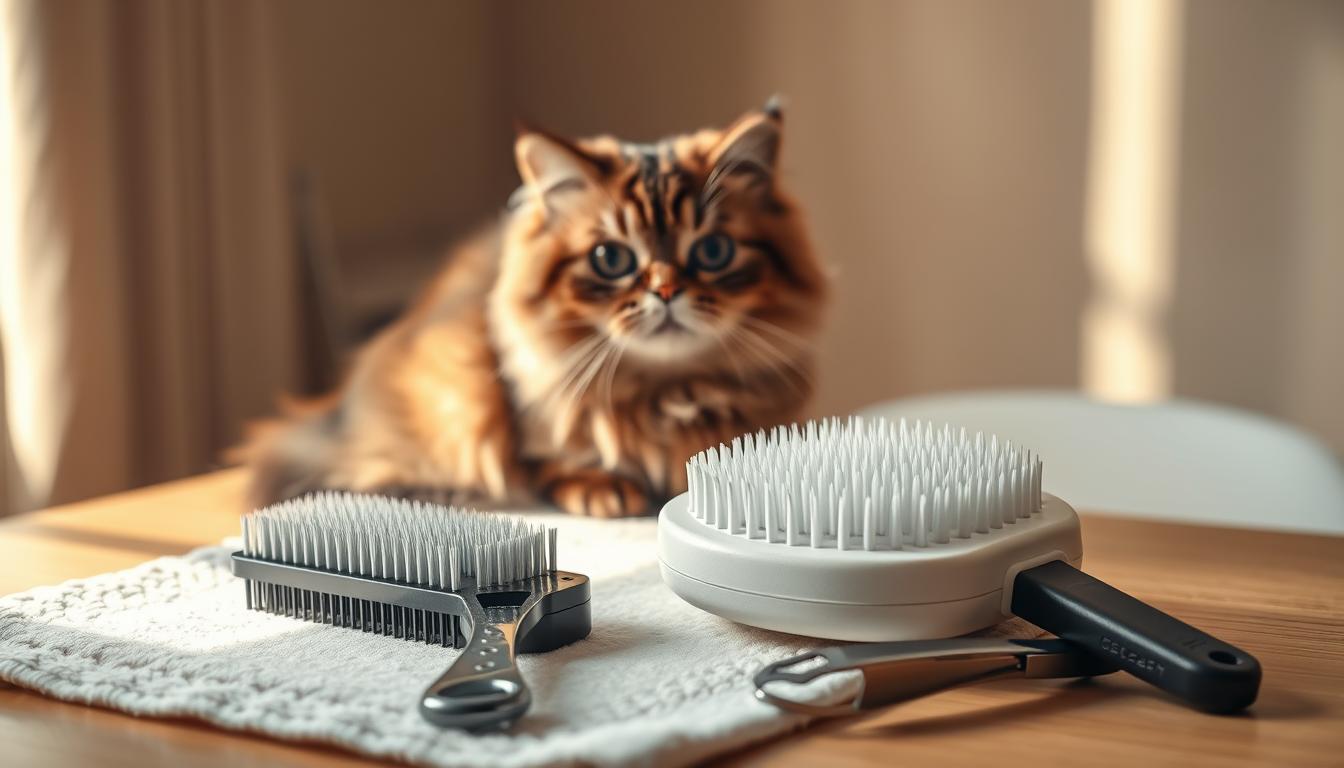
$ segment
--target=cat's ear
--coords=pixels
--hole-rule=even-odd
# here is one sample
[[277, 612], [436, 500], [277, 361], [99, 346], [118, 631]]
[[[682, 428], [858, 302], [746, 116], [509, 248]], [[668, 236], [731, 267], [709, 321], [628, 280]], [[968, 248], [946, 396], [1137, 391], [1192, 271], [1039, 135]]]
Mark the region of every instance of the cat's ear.
[[783, 119], [778, 97], [772, 97], [763, 109], [747, 113], [726, 128], [710, 154], [712, 168], [728, 170], [728, 165], [735, 165], [742, 169], [773, 176], [777, 166]]
[[590, 155], [567, 140], [521, 125], [515, 143], [515, 157], [518, 170], [526, 191], [536, 196], [549, 207], [553, 207], [554, 201], [567, 193], [586, 190], [597, 185], [606, 170], [601, 160]]
[[775, 199], [772, 193], [778, 160], [782, 128], [782, 113], [776, 99], [771, 98], [764, 109], [746, 114], [724, 130], [708, 156], [711, 168], [707, 183], [716, 197], [720, 190], [750, 196], [765, 205], [771, 205]]

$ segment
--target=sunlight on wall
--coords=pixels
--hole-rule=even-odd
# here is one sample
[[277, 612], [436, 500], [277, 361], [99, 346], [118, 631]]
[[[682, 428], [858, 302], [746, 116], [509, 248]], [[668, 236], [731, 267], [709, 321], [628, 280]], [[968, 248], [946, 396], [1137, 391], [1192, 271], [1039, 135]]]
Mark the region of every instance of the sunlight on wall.
[[4, 404], [8, 435], [22, 487], [7, 489], [15, 506], [36, 504], [44, 500], [54, 481], [59, 445], [68, 413], [66, 408], [68, 388], [63, 382], [62, 353], [66, 329], [63, 316], [56, 310], [65, 276], [67, 246], [50, 206], [49, 174], [45, 174], [43, 144], [46, 132], [32, 5], [9, 2], [0, 8], [0, 351], [4, 356]]
[[1102, 399], [1136, 402], [1158, 400], [1171, 394], [1172, 362], [1164, 321], [1173, 288], [1176, 186], [1179, 132], [1179, 94], [1182, 3], [1164, 0], [1099, 0], [1094, 4], [1092, 116], [1088, 169], [1086, 244], [1092, 291], [1082, 317], [1080, 377], [1084, 391]]
[[[1289, 145], [1295, 174], [1303, 190], [1295, 196], [1293, 231], [1301, 264], [1289, 272], [1294, 299], [1289, 306], [1290, 320], [1283, 347], [1285, 351], [1284, 415], [1317, 431], [1344, 458], [1344, 409], [1339, 407], [1339, 396], [1344, 387], [1344, 346], [1337, 337], [1344, 324], [1344, 218], [1338, 214], [1344, 197], [1344, 147], [1338, 138], [1344, 134], [1344, 24], [1317, 23], [1304, 30], [1304, 41], [1296, 50], [1297, 81], [1292, 91], [1295, 132]], [[1344, 10], [1333, 8], [1335, 22], [1344, 20]]]

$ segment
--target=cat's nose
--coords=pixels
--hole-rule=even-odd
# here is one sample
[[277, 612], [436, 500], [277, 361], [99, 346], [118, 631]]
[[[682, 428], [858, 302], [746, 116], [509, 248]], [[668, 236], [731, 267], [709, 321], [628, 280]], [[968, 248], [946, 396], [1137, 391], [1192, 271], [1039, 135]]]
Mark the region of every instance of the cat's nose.
[[647, 285], [649, 291], [668, 303], [685, 289], [679, 283], [675, 270], [671, 265], [660, 262], [651, 265], [648, 272]]
[[666, 303], [670, 303], [671, 300], [685, 290], [682, 286], [669, 283], [665, 283], [651, 289], [651, 291], [661, 298]]

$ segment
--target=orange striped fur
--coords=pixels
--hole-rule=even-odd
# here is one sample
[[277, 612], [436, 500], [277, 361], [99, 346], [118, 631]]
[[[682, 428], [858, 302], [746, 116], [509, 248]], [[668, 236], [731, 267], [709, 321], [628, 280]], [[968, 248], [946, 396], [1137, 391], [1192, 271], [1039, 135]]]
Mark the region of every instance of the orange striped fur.
[[362, 349], [342, 390], [256, 430], [243, 452], [253, 471], [253, 505], [328, 487], [358, 490], [430, 489], [472, 499], [547, 500], [573, 513], [612, 516], [646, 513], [653, 502], [685, 490], [684, 462], [692, 453], [745, 432], [795, 419], [812, 391], [812, 344], [826, 296], [826, 281], [797, 210], [775, 178], [781, 123], [777, 109], [747, 114], [731, 126], [638, 146], [603, 137], [571, 143], [536, 131], [523, 130], [515, 146], [522, 185], [501, 225], [457, 249], [417, 304]]

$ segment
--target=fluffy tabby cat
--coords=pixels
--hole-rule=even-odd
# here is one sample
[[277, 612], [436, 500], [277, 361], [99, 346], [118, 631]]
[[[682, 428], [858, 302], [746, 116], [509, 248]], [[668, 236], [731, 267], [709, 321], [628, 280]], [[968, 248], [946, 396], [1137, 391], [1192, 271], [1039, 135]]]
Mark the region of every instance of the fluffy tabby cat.
[[244, 452], [253, 471], [251, 502], [258, 505], [323, 487], [362, 490], [428, 488], [468, 496], [515, 500], [540, 496], [573, 513], [608, 517], [645, 513], [653, 501], [685, 490], [684, 462], [691, 454], [742, 433], [793, 420], [809, 397], [813, 376], [812, 342], [827, 285], [797, 209], [775, 178], [782, 117], [769, 106], [719, 130], [706, 130], [645, 145], [601, 137], [573, 142], [525, 129], [516, 140], [515, 154], [522, 183], [500, 225], [456, 251], [416, 305], [361, 350], [342, 389], [325, 398], [296, 406], [286, 418], [258, 429]]

